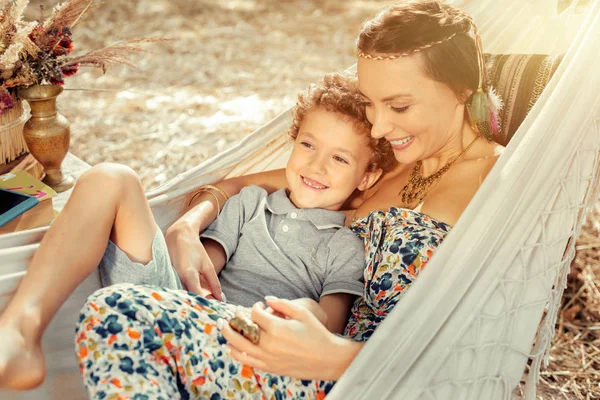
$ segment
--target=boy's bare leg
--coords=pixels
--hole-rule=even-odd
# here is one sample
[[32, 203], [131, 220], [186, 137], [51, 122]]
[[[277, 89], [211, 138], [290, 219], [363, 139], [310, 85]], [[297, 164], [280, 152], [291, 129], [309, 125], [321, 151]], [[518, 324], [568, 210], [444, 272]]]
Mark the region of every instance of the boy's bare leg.
[[135, 261], [146, 264], [152, 257], [152, 244], [156, 231], [156, 225], [139, 179], [129, 167], [113, 164], [101, 164], [86, 172], [79, 180], [65, 208], [46, 234], [28, 267], [27, 272], [14, 296], [0, 317], [0, 386], [15, 389], [27, 389], [40, 385], [45, 376], [45, 362], [41, 347], [42, 334], [54, 315], [66, 299], [80, 283], [94, 271], [103, 255], [109, 238]]

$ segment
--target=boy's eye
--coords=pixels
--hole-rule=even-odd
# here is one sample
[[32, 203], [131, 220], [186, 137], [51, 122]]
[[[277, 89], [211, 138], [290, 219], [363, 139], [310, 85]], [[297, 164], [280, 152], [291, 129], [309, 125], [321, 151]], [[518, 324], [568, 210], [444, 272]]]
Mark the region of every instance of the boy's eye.
[[337, 161], [345, 164], [349, 164], [348, 161], [343, 158], [338, 156], [334, 156], [333, 158]]
[[411, 106], [397, 107], [390, 106], [390, 107], [394, 112], [398, 113], [402, 113], [406, 112], [409, 108]]
[[313, 149], [313, 145], [312, 144], [308, 142], [303, 141], [299, 143], [301, 144], [300, 145], [310, 149]]

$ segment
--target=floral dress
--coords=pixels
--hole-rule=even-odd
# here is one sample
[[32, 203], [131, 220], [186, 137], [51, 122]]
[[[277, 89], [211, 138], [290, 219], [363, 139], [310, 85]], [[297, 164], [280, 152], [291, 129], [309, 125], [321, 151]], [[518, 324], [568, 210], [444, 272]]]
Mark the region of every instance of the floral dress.
[[[185, 291], [164, 289], [156, 287], [121, 284], [101, 289], [90, 296], [81, 311], [76, 330], [76, 351], [84, 382], [92, 399], [226, 399], [323, 399], [336, 382], [305, 380], [273, 375], [238, 362], [230, 356], [225, 340], [216, 327], [216, 321], [220, 318], [228, 319], [235, 314], [237, 306], [209, 300]], [[416, 278], [450, 229], [449, 225], [434, 220], [421, 213], [401, 208], [391, 208], [387, 211], [374, 211], [366, 217], [354, 221], [351, 228], [364, 242], [367, 263], [364, 276], [365, 282], [364, 296], [355, 302], [344, 335], [352, 340], [366, 341]]]

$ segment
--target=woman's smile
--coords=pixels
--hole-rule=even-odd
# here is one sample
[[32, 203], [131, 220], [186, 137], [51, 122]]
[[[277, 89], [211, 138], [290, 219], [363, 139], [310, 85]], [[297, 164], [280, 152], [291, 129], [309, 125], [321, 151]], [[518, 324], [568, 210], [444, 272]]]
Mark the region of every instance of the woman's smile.
[[411, 145], [414, 142], [415, 136], [410, 136], [400, 139], [395, 139], [389, 140], [390, 143], [392, 147], [395, 151], [400, 151], [405, 149]]

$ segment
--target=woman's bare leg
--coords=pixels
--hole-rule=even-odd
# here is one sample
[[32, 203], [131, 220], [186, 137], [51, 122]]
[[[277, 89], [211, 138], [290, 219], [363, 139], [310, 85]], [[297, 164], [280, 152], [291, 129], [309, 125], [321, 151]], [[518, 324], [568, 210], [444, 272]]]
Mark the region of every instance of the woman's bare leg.
[[45, 363], [41, 347], [42, 334], [59, 308], [79, 284], [95, 270], [104, 253], [109, 238], [133, 260], [145, 264], [152, 259], [152, 244], [157, 229], [139, 178], [129, 167], [113, 164], [100, 164], [85, 173], [79, 180], [66, 206], [44, 237], [29, 266], [14, 296], [0, 317], [0, 387], [27, 389], [39, 385], [45, 377]]

